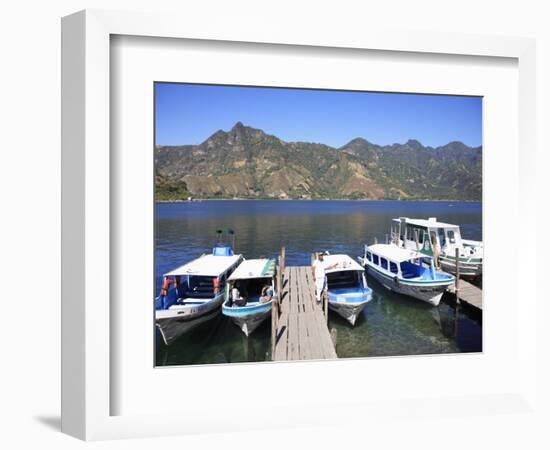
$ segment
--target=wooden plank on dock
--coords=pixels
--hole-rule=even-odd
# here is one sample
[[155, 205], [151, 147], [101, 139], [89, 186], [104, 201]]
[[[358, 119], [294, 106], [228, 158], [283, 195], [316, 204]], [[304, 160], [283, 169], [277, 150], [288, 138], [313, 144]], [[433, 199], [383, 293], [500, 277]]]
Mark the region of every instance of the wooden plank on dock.
[[[461, 302], [469, 305], [477, 309], [482, 310], [482, 289], [460, 278], [458, 286], [458, 296]], [[455, 287], [448, 289], [453, 293], [455, 293]]]
[[277, 325], [275, 348], [273, 360], [280, 361], [286, 360], [327, 359], [337, 358], [336, 352], [326, 322], [321, 306], [315, 301], [314, 282], [310, 266], [301, 266], [299, 267], [285, 267], [284, 272], [284, 287], [281, 292], [280, 315]]
[[298, 289], [297, 302], [299, 335], [300, 343], [300, 359], [304, 360], [308, 359], [312, 359], [312, 343], [310, 342], [308, 330], [308, 323], [310, 320], [310, 315], [306, 311], [306, 306], [305, 297], [307, 289], [307, 285], [305, 283], [305, 275], [303, 271], [299, 271], [296, 278]]

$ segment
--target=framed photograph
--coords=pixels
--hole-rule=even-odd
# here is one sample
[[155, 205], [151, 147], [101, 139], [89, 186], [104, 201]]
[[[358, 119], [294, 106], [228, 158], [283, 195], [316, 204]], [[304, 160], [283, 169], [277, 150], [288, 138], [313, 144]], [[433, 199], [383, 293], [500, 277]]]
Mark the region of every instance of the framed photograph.
[[[534, 242], [510, 249], [509, 235], [536, 223], [529, 175], [534, 165], [534, 42], [528, 39], [371, 31], [336, 35], [225, 26], [208, 32], [190, 19], [147, 14], [86, 11], [63, 18], [63, 256], [62, 431], [85, 440], [354, 422], [414, 416], [468, 415], [472, 404], [487, 415], [500, 412], [504, 403], [516, 413], [528, 412], [535, 397], [535, 319], [527, 311], [536, 301], [535, 288], [518, 282], [530, 269], [519, 261], [535, 261]], [[503, 270], [516, 274], [503, 282]], [[406, 410], [394, 411], [396, 401]]]
[[482, 96], [395, 93], [156, 82], [155, 87], [155, 327], [156, 335], [155, 357], [157, 366], [429, 354], [482, 351]]

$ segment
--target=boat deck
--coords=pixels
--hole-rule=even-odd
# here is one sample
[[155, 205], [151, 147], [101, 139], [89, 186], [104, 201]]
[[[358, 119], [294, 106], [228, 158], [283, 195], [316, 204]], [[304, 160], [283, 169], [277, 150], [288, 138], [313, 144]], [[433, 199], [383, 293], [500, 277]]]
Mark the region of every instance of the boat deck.
[[[459, 283], [459, 289], [458, 296], [461, 302], [466, 304], [478, 310], [482, 311], [482, 289], [460, 278]], [[449, 287], [449, 291], [454, 294], [455, 290], [454, 284], [453, 286]]]
[[273, 357], [274, 361], [322, 359], [333, 359], [337, 358], [335, 347], [328, 329], [326, 317], [321, 304], [317, 304], [315, 297], [315, 289], [311, 266], [294, 266], [285, 268], [281, 292], [281, 299], [279, 303], [279, 314], [277, 319]]

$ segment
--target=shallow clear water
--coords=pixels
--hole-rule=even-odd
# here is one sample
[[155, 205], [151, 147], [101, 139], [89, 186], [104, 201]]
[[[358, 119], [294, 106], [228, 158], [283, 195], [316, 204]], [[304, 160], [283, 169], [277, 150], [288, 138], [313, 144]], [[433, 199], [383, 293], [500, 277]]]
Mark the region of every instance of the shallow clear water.
[[[333, 253], [345, 253], [354, 258], [362, 254], [364, 243], [372, 243], [375, 237], [382, 242], [389, 231], [392, 218], [403, 216], [422, 218], [435, 217], [439, 220], [460, 225], [463, 238], [482, 240], [482, 208], [480, 203], [441, 202], [368, 201], [251, 201], [228, 200], [176, 203], [160, 203], [156, 205], [156, 290], [160, 288], [162, 273], [193, 259], [208, 251], [215, 242], [215, 229], [229, 227], [236, 231], [236, 251], [248, 258], [255, 258], [278, 255], [282, 245], [286, 246], [286, 265], [308, 265], [312, 251], [327, 250]], [[481, 323], [461, 313], [456, 318], [454, 309], [443, 302], [436, 308], [413, 299], [389, 292], [372, 279], [368, 277], [369, 286], [373, 288], [373, 301], [369, 303], [353, 329], [335, 314], [329, 315], [329, 327], [337, 329], [337, 352], [339, 357], [356, 357], [481, 351]], [[159, 347], [156, 357], [157, 365], [170, 365], [262, 361], [269, 357], [270, 322], [266, 321], [247, 340], [236, 326], [221, 315], [191, 331], [168, 348]]]

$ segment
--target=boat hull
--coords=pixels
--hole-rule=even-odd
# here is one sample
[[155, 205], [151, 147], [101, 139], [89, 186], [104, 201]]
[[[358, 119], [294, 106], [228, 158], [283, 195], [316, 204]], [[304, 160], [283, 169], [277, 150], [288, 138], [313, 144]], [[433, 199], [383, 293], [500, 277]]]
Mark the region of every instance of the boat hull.
[[367, 265], [366, 268], [368, 274], [374, 278], [387, 289], [425, 302], [438, 307], [443, 294], [452, 283], [452, 281], [439, 282], [411, 282], [401, 279], [397, 281], [383, 274]]
[[333, 311], [348, 321], [354, 327], [357, 318], [366, 306], [372, 299], [372, 291], [369, 287], [365, 289], [362, 289], [360, 293], [356, 293], [352, 295], [339, 293], [336, 291], [328, 291], [328, 308]]
[[[483, 246], [481, 241], [475, 241], [462, 239], [462, 243], [464, 248], [460, 250], [459, 264], [460, 276], [468, 278], [475, 278], [482, 275], [483, 261]], [[456, 275], [456, 260], [454, 250], [448, 251], [443, 250], [439, 256], [438, 260], [442, 270], [450, 274]], [[399, 240], [399, 246], [415, 251], [417, 251], [428, 256], [434, 256], [431, 247], [419, 246], [410, 241], [405, 241]]]
[[234, 324], [238, 326], [247, 337], [259, 327], [264, 320], [271, 316], [272, 304], [272, 300], [271, 302], [256, 305], [239, 307], [230, 307], [225, 304], [223, 305], [222, 310], [223, 315], [229, 317]]
[[182, 305], [165, 310], [156, 310], [155, 317], [156, 326], [159, 331], [163, 341], [167, 345], [171, 345], [177, 338], [195, 328], [199, 325], [211, 319], [219, 314], [221, 305], [223, 301], [223, 295], [218, 295], [212, 300], [198, 304]]
[[[478, 277], [482, 275], [482, 261], [478, 258], [471, 258], [467, 259], [461, 258], [460, 257], [459, 266], [460, 277], [469, 277], [473, 278]], [[456, 259], [454, 256], [440, 255], [439, 261], [441, 269], [449, 273], [456, 275]]]

